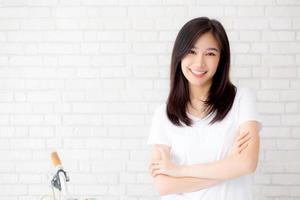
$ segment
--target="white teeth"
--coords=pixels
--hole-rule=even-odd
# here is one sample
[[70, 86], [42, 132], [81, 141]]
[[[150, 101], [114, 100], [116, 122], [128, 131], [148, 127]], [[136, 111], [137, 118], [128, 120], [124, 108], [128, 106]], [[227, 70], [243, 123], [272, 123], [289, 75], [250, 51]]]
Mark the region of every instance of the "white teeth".
[[198, 75], [206, 73], [206, 71], [197, 71], [191, 70], [194, 74]]

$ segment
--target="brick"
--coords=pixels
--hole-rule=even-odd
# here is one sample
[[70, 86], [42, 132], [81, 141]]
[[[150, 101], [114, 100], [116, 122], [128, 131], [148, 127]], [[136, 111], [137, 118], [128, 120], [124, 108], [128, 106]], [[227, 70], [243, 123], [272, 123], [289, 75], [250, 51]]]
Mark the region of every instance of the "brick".
[[108, 7], [102, 6], [100, 9], [100, 13], [99, 13], [101, 17], [126, 17], [127, 15], [127, 8], [125, 7], [117, 7], [119, 6]]
[[282, 120], [281, 120], [283, 125], [295, 126], [299, 126], [300, 122], [300, 115], [296, 115], [298, 114], [294, 115], [288, 115], [282, 116]]
[[233, 68], [231, 72], [234, 77], [240, 78], [244, 78], [251, 77], [251, 69], [249, 68]]
[[27, 193], [27, 187], [26, 185], [18, 184], [14, 184], [14, 185], [12, 188], [11, 185], [1, 185], [1, 196], [4, 195], [13, 196], [13, 198], [16, 198], [16, 196], [21, 195], [26, 195]]
[[74, 124], [81, 125], [97, 125], [101, 124], [103, 120], [102, 120], [100, 116], [96, 115], [78, 114], [76, 115], [67, 115], [63, 116], [62, 121], [63, 119], [63, 124], [70, 125], [76, 125]]
[[[60, 18], [62, 19], [57, 18], [55, 22], [55, 26], [56, 26], [58, 30], [75, 30], [80, 28], [80, 25], [81, 21], [77, 19], [73, 19], [71, 18], [67, 19], [67, 18], [64, 19]], [[89, 24], [84, 24], [87, 25]]]
[[48, 31], [44, 33], [44, 40], [46, 41], [57, 42], [61, 41], [62, 42], [82, 42], [83, 40], [83, 33], [79, 31]]
[[152, 89], [153, 87], [153, 81], [151, 80], [145, 80], [141, 79], [139, 80], [130, 80], [126, 81], [126, 87], [129, 88], [145, 89]]
[[291, 90], [287, 91], [284, 91], [280, 93], [280, 99], [284, 101], [296, 101], [300, 100], [300, 92], [299, 92], [296, 90], [293, 91]]
[[113, 151], [109, 150], [111, 151], [104, 151], [103, 158], [106, 160], [124, 160], [124, 161], [128, 160], [129, 156], [129, 153], [127, 152], [125, 152], [121, 150], [111, 150]]
[[217, 16], [222, 16], [223, 14], [223, 8], [219, 6], [193, 6], [188, 8], [188, 16], [191, 17], [195, 17], [200, 15], [204, 16], [208, 15], [216, 17]]
[[266, 161], [276, 161], [281, 160], [283, 162], [289, 162], [293, 161], [295, 157], [299, 154], [300, 151], [296, 150], [298, 151], [293, 150], [295, 151], [286, 151], [280, 150], [282, 151], [277, 150], [274, 150], [266, 152]]
[[60, 56], [58, 60], [59, 61], [59, 65], [64, 66], [89, 66], [90, 64], [90, 62], [89, 57], [85, 56]]
[[76, 54], [80, 52], [80, 48], [79, 44], [69, 43], [71, 44], [53, 43], [43, 43], [38, 45], [38, 50], [39, 54]]
[[248, 6], [246, 7], [239, 7], [238, 10], [238, 16], [244, 16], [248, 17], [250, 16], [255, 17], [264, 16], [264, 7], [262, 6]]
[[41, 183], [41, 179], [40, 175], [34, 174], [21, 174], [19, 178], [19, 182], [22, 183], [27, 183], [32, 184]]
[[262, 88], [265, 89], [288, 89], [289, 87], [289, 81], [287, 80], [274, 79], [272, 80], [262, 80]]
[[23, 54], [23, 46], [21, 44], [7, 43], [3, 43], [5, 44], [1, 45], [0, 50], [1, 55], [8, 55], [10, 54], [19, 55]]
[[253, 77], [257, 77], [255, 78], [261, 77], [259, 78], [264, 78], [268, 77], [269, 73], [269, 69], [268, 68], [260, 67], [258, 68], [252, 67], [252, 73]]
[[103, 25], [105, 29], [110, 30], [129, 30], [131, 26], [131, 25], [130, 21], [125, 18], [122, 19], [122, 23], [121, 24], [119, 19], [107, 18], [104, 22], [103, 20]]
[[235, 60], [234, 58], [234, 63], [238, 65], [247, 66], [255, 66], [260, 64], [261, 60], [260, 56], [254, 55], [236, 55]]
[[118, 195], [122, 196], [126, 194], [126, 186], [124, 185], [111, 185], [113, 186], [109, 186], [108, 190], [108, 194], [117, 195]]
[[267, 197], [286, 196], [285, 197], [288, 195], [288, 188], [280, 186], [275, 186], [277, 185], [272, 186], [272, 185], [270, 186], [265, 186], [262, 190], [262, 195], [263, 195]]
[[293, 140], [295, 139], [291, 140], [286, 139], [284, 140], [277, 140], [277, 146], [280, 151], [282, 149], [287, 150], [296, 150], [300, 149], [300, 140]]
[[127, 184], [132, 183], [136, 183], [136, 174], [132, 173], [121, 173], [120, 176], [120, 183], [124, 183]]
[[272, 17], [270, 20], [270, 26], [272, 29], [279, 30], [283, 30], [290, 29], [292, 26], [292, 20], [288, 18], [276, 17]]
[[262, 118], [261, 116], [263, 123], [264, 121], [264, 126], [279, 126], [277, 125], [281, 124], [280, 117], [278, 114], [276, 116], [275, 114], [271, 115], [262, 115], [261, 113]]
[[97, 162], [93, 162], [91, 166], [93, 172], [114, 172], [116, 173], [124, 170], [125, 166], [123, 162], [119, 161], [109, 161], [111, 162], [103, 161], [95, 161]]
[[265, 41], [275, 41], [273, 42], [282, 41], [291, 41], [295, 40], [295, 32], [289, 31], [275, 31], [277, 32], [271, 31], [264, 31], [262, 34], [262, 40]]
[[275, 113], [279, 114], [284, 112], [284, 104], [282, 103], [258, 103], [258, 109], [261, 113], [272, 114], [270, 113]]
[[300, 7], [298, 6], [289, 7], [285, 6], [271, 6], [273, 7], [268, 6], [267, 8], [266, 6], [266, 16], [271, 17], [295, 17], [300, 15], [298, 11], [299, 11]]
[[241, 31], [240, 34], [240, 40], [243, 41], [257, 41], [261, 39], [261, 35], [259, 31]]
[[134, 53], [145, 54], [149, 54], [154, 53], [152, 54], [159, 53], [164, 53], [166, 49], [166, 44], [162, 43], [136, 43], [138, 44], [133, 44], [133, 51]]
[[240, 30], [263, 30], [267, 28], [268, 26], [268, 21], [265, 19], [261, 19], [257, 20], [249, 18], [237, 19], [233, 20], [233, 27]]
[[127, 43], [126, 44], [124, 43], [120, 44], [116, 43], [105, 43], [100, 45], [100, 53], [108, 54], [111, 53], [116, 54], [120, 54], [124, 53], [123, 54], [131, 50], [131, 45]]
[[256, 53], [268, 53], [269, 49], [269, 45], [264, 43], [258, 43], [252, 42], [251, 47], [251, 52]]
[[295, 42], [290, 43], [286, 42], [276, 43], [275, 42], [271, 44], [271, 53], [278, 54], [284, 54], [295, 53], [299, 53], [300, 51], [300, 47], [299, 43]]
[[15, 8], [9, 7], [1, 7], [0, 10], [0, 18], [24, 18], [28, 17], [28, 9], [24, 7], [13, 7]]
[[20, 25], [19, 24], [19, 20], [15, 19], [8, 19], [4, 20], [1, 20], [0, 23], [0, 30], [16, 30], [18, 29]]
[[263, 65], [272, 66], [291, 66], [295, 64], [295, 60], [293, 56], [289, 55], [263, 55], [262, 58], [262, 63]]
[[255, 183], [258, 184], [270, 184], [271, 182], [271, 176], [269, 175], [255, 175], [254, 180]]
[[30, 9], [29, 7], [29, 12], [28, 16], [30, 17], [37, 18], [44, 18], [49, 17], [51, 16], [51, 12], [50, 8], [44, 7], [31, 7]]
[[55, 21], [51, 19], [38, 19], [32, 18], [34, 19], [24, 19], [20, 25], [21, 30], [54, 30], [55, 28]]
[[7, 41], [14, 42], [39, 42], [43, 41], [43, 33], [40, 31], [21, 31], [23, 32], [10, 31], [8, 35], [7, 33]]
[[267, 162], [262, 164], [262, 170], [260, 170], [264, 173], [266, 173], [269, 175], [269, 179], [271, 182], [271, 177], [270, 173], [281, 173], [285, 172], [285, 168], [284, 164], [279, 163], [275, 161], [273, 162]]
[[128, 195], [153, 195], [153, 191], [151, 186], [142, 184], [143, 185], [128, 185], [127, 188]]
[[[119, 180], [117, 174], [103, 173], [96, 173], [97, 182], [103, 184], [101, 183], [108, 184], [115, 184], [119, 183]], [[95, 174], [94, 172], [93, 174]]]
[[100, 77], [107, 78], [123, 78], [129, 76], [130, 76], [131, 72], [129, 69], [121, 67], [108, 68], [104, 67], [106, 68], [101, 68], [99, 73], [100, 75]]
[[119, 139], [107, 138], [99, 138], [95, 139], [86, 139], [86, 146], [90, 148], [91, 149], [118, 149], [120, 146], [120, 141]]
[[84, 2], [80, 2], [84, 5], [94, 6], [99, 5], [97, 6], [101, 5], [99, 6], [104, 5], [113, 5], [117, 4], [117, 0], [104, 0], [100, 1], [96, 0], [85, 0]]
[[54, 17], [63, 18], [74, 18], [85, 17], [87, 15], [87, 11], [86, 8], [82, 7], [56, 7], [52, 9], [52, 14]]
[[100, 56], [93, 57], [91, 58], [91, 62], [90, 60], [92, 66], [120, 66], [118, 67], [123, 66], [123, 65], [125, 61], [124, 56], [120, 56], [112, 55], [108, 56], [102, 55], [98, 55]]
[[249, 52], [250, 48], [250, 45], [245, 43], [232, 43], [231, 47], [232, 53], [245, 53]]
[[286, 103], [285, 108], [285, 113], [297, 113], [299, 111], [298, 107], [299, 107], [297, 103]]
[[300, 176], [299, 175], [289, 174], [274, 174], [276, 175], [272, 175], [272, 183], [276, 184], [289, 185], [294, 185], [299, 184], [300, 180]]

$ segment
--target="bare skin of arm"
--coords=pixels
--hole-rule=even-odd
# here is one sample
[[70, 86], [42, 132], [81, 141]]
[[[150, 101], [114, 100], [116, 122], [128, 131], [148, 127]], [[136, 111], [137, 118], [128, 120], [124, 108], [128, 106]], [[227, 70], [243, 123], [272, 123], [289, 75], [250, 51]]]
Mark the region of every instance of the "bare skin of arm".
[[150, 165], [150, 172], [154, 179], [154, 183], [158, 191], [162, 195], [176, 193], [180, 193], [197, 191], [217, 184], [225, 180], [241, 176], [255, 171], [257, 165], [258, 157], [259, 145], [258, 124], [253, 121], [244, 123], [240, 127], [239, 132], [245, 134], [240, 134], [236, 141], [231, 153], [223, 160], [207, 163], [192, 165], [178, 166], [170, 161], [170, 147], [163, 145], [156, 145], [152, 147], [151, 156], [152, 165]]
[[[156, 188], [160, 195], [164, 195], [176, 193], [184, 193], [197, 191], [217, 184], [223, 181], [219, 180], [209, 179], [198, 178], [188, 177], [174, 177], [166, 175], [161, 174], [154, 177], [154, 184]], [[163, 148], [165, 152], [167, 152], [168, 156], [170, 156], [170, 147], [169, 147], [165, 145], [154, 145], [151, 150], [151, 160], [153, 161], [162, 159], [159, 151], [158, 148]]]
[[252, 121], [250, 122], [246, 122], [240, 127], [244, 130], [249, 131], [251, 139], [248, 144], [247, 148], [240, 154], [236, 154], [226, 157], [225, 159], [209, 163], [190, 165], [182, 166], [181, 171], [181, 176], [186, 176], [200, 178], [205, 178], [218, 179], [225, 180], [242, 176], [243, 175], [251, 173], [255, 171], [257, 166], [259, 153], [259, 133], [258, 126], [257, 122]]

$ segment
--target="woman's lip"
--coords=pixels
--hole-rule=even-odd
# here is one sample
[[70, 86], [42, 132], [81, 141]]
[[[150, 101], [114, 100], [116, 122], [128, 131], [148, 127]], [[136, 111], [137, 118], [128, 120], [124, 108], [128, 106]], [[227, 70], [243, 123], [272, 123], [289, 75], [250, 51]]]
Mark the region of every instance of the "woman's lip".
[[193, 73], [193, 72], [190, 68], [191, 73], [198, 78], [202, 78], [207, 72], [201, 74], [197, 74]]

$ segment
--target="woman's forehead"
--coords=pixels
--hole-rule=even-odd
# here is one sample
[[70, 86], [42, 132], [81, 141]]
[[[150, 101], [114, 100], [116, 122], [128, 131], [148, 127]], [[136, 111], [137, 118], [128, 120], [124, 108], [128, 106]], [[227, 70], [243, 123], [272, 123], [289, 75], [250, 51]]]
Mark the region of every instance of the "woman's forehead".
[[218, 42], [213, 35], [209, 32], [200, 36], [196, 41], [192, 47], [193, 48], [203, 50], [212, 50], [219, 51], [219, 46]]

